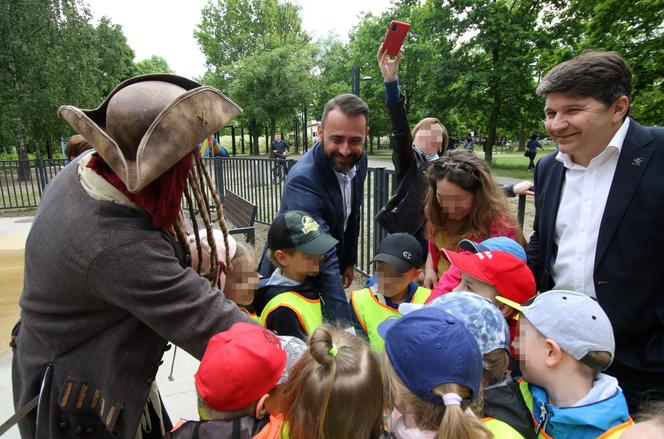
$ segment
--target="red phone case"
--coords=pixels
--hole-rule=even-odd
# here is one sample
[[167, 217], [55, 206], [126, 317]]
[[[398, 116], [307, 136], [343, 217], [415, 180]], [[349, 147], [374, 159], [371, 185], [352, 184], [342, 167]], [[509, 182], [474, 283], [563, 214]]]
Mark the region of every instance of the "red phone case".
[[383, 47], [386, 48], [387, 52], [390, 56], [396, 56], [399, 52], [410, 26], [408, 23], [393, 20], [389, 25], [388, 32], [383, 43]]

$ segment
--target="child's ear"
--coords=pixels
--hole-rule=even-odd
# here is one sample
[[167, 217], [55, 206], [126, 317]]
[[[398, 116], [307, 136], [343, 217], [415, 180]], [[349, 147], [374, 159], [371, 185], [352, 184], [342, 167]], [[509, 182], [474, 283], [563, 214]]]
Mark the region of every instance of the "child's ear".
[[256, 409], [255, 416], [256, 419], [263, 419], [268, 413], [266, 407], [266, 403], [269, 398], [269, 394], [264, 394], [259, 400], [256, 405]]
[[547, 351], [548, 351], [545, 363], [548, 367], [554, 367], [558, 365], [562, 360], [563, 356], [563, 352], [559, 345], [553, 340], [549, 339], [545, 339], [544, 341], [547, 345]]
[[288, 264], [288, 255], [285, 251], [281, 250], [276, 250], [274, 253], [274, 257], [278, 262], [281, 266], [287, 266]]
[[418, 282], [421, 276], [422, 276], [423, 270], [418, 268], [419, 269], [413, 269], [412, 272], [411, 281]]

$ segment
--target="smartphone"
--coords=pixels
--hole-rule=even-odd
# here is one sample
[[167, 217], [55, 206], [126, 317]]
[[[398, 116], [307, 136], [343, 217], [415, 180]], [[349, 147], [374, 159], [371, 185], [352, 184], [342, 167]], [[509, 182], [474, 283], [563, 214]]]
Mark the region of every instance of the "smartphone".
[[389, 26], [387, 34], [383, 43], [383, 47], [387, 50], [389, 56], [397, 56], [408, 32], [410, 25], [407, 23], [394, 20], [389, 24]]

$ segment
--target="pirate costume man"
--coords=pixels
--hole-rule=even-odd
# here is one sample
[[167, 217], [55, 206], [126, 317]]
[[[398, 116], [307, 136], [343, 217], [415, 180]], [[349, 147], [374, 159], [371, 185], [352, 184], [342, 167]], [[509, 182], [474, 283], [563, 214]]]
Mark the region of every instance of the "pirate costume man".
[[21, 320], [15, 329], [12, 376], [15, 409], [19, 410], [36, 397], [37, 407], [18, 423], [23, 438], [88, 436], [102, 438], [162, 437], [170, 423], [153, 382], [169, 340], [200, 360], [211, 336], [249, 318], [209, 283], [225, 268], [214, 250], [211, 256], [215, 262], [206, 279], [188, 266], [191, 260], [187, 244], [187, 223], [180, 208], [183, 195], [187, 199], [200, 261], [201, 250], [195, 209], [202, 217], [211, 247], [215, 248], [209, 203], [217, 204], [218, 221], [226, 239], [227, 233], [217, 195], [210, 191], [211, 180], [203, 165], [196, 146], [239, 114], [241, 109], [217, 90], [175, 75], [146, 75], [127, 80], [114, 89], [97, 110], [82, 110], [69, 106], [60, 107], [59, 114], [97, 150], [76, 159], [53, 179], [44, 193], [26, 244], [24, 289], [20, 300]]

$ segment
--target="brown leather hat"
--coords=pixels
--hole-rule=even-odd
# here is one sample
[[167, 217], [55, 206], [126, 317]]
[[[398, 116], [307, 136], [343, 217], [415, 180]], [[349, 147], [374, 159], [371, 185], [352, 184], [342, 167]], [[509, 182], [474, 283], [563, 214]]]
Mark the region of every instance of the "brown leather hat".
[[155, 180], [189, 153], [196, 149], [203, 140], [224, 126], [242, 112], [241, 108], [216, 89], [179, 76], [163, 74], [152, 74], [131, 78], [118, 85], [96, 110], [82, 110], [72, 106], [61, 106], [58, 114], [89, 141], [104, 160], [125, 184], [130, 192], [137, 192]]

